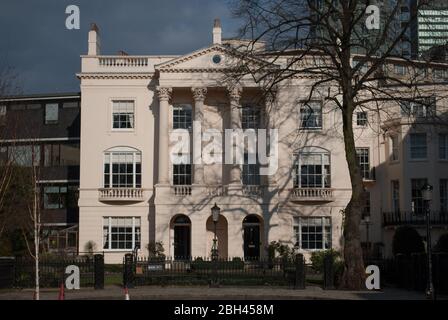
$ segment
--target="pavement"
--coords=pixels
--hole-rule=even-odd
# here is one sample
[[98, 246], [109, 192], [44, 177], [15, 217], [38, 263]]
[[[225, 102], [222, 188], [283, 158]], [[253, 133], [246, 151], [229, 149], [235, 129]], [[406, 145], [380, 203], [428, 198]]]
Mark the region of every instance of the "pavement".
[[[425, 300], [424, 293], [391, 288], [377, 291], [358, 291], [324, 290], [320, 287], [310, 286], [303, 290], [297, 290], [281, 287], [227, 287], [211, 288], [207, 286], [191, 286], [187, 287], [173, 286], [146, 286], [129, 289], [130, 300]], [[95, 290], [92, 288], [82, 288], [79, 290], [65, 290], [65, 300], [124, 300], [125, 297], [123, 288], [116, 286], [108, 286], [101, 290]], [[0, 300], [33, 300], [33, 289], [14, 289], [6, 290], [4, 289], [0, 291]], [[58, 289], [41, 289], [41, 300], [58, 300]], [[448, 296], [439, 296], [437, 300], [448, 300]]]

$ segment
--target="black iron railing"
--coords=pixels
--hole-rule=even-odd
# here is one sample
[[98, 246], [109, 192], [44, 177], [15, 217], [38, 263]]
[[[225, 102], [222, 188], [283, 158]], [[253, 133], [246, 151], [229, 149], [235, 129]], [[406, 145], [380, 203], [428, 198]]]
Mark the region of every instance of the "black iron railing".
[[[426, 225], [426, 216], [424, 212], [420, 213], [409, 211], [402, 211], [398, 212], [383, 212], [383, 225], [386, 226], [412, 225]], [[448, 224], [448, 212], [440, 211], [430, 211], [430, 223], [433, 225], [443, 225]]]

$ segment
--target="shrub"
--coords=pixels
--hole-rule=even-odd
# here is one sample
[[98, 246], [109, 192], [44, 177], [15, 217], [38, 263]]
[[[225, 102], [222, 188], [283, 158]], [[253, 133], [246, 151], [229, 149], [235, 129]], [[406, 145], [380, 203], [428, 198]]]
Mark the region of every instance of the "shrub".
[[438, 240], [436, 247], [435, 246], [436, 251], [446, 253], [448, 253], [448, 233], [444, 233], [446, 234], [442, 234]]
[[97, 246], [95, 242], [91, 240], [85, 244], [84, 249], [86, 253], [87, 256], [93, 256], [93, 255], [97, 250]]
[[394, 235], [392, 244], [393, 254], [395, 255], [399, 254], [410, 255], [413, 253], [420, 253], [425, 252], [424, 244], [421, 237], [415, 229], [410, 227], [404, 226], [406, 227], [401, 227], [397, 229]]
[[272, 241], [268, 246], [267, 248], [268, 254], [269, 259], [273, 259], [276, 257], [292, 259], [294, 256], [295, 251], [294, 248], [291, 248], [287, 245], [280, 243], [282, 242], [276, 241]]
[[318, 272], [323, 272], [324, 268], [324, 258], [329, 255], [333, 257], [334, 264], [335, 268], [335, 274], [337, 270], [338, 267], [339, 269], [341, 264], [342, 266], [341, 256], [339, 252], [333, 249], [328, 249], [330, 250], [325, 250], [312, 252], [310, 260], [311, 260], [313, 269]]
[[149, 242], [146, 247], [148, 251], [150, 259], [163, 260], [165, 259], [164, 249], [163, 242]]

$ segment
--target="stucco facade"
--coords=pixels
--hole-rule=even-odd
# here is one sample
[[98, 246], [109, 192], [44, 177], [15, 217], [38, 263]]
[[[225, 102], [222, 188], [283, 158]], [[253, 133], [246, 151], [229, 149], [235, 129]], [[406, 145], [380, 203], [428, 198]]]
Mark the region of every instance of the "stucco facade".
[[[237, 84], [228, 82], [226, 71], [235, 59], [235, 53], [228, 42], [221, 40], [221, 25], [215, 24], [212, 43], [209, 47], [181, 56], [101, 56], [98, 29], [94, 26], [89, 34], [89, 53], [82, 56], [81, 85], [82, 98], [81, 117], [81, 137], [79, 251], [85, 251], [87, 242], [94, 242], [97, 251], [105, 251], [107, 264], [121, 262], [124, 254], [139, 245], [139, 254], [148, 255], [147, 244], [162, 241], [167, 256], [210, 257], [214, 232], [211, 209], [215, 202], [222, 211], [217, 225], [218, 253], [222, 258], [266, 256], [266, 246], [274, 240], [295, 247], [307, 257], [314, 250], [330, 248], [340, 250], [342, 246], [343, 211], [351, 196], [350, 182], [345, 156], [342, 132], [342, 119], [338, 110], [317, 94], [312, 99], [322, 105], [319, 128], [303, 129], [300, 107], [308, 95], [313, 79], [299, 77], [281, 85], [272, 98], [247, 76]], [[225, 136], [225, 129], [244, 129], [244, 109], [255, 109], [261, 128], [278, 130], [278, 168], [274, 175], [259, 176], [256, 184], [246, 183], [242, 164], [195, 164], [188, 167], [174, 168], [170, 155], [175, 142], [172, 137], [175, 128], [193, 120], [201, 123], [203, 132], [213, 129]], [[407, 163], [404, 158], [391, 164], [387, 160], [389, 156], [388, 134], [385, 130], [385, 120], [375, 114], [368, 113], [368, 126], [355, 124], [356, 147], [368, 149], [368, 172], [375, 168], [375, 176], [368, 174], [365, 181], [366, 188], [370, 193], [369, 243], [385, 243], [391, 236], [389, 230], [382, 227], [382, 212], [391, 211], [390, 180], [400, 176], [403, 183], [400, 193], [401, 208], [409, 209], [411, 195], [407, 184], [411, 175], [427, 177], [436, 186], [436, 180], [448, 176], [448, 163], [432, 159], [433, 163]], [[399, 124], [389, 123], [393, 127], [401, 127], [400, 156], [406, 153], [406, 130]], [[306, 178], [296, 175], [296, 161], [301, 161], [301, 172]], [[125, 188], [121, 183], [120, 168], [126, 171]], [[120, 156], [129, 157], [127, 161], [114, 163]], [[305, 161], [318, 161], [313, 169]], [[391, 250], [387, 244], [383, 254]], [[432, 205], [441, 206], [437, 199]]]

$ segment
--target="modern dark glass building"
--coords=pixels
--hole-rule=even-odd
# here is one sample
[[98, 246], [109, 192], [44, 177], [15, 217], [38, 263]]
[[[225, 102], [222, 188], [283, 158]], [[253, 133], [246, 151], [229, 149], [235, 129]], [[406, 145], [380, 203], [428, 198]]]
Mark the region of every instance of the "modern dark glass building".
[[43, 234], [43, 249], [49, 252], [76, 252], [78, 239], [78, 228], [79, 214], [78, 203], [80, 148], [80, 93], [66, 93], [58, 94], [12, 96], [0, 99], [0, 156], [13, 162], [14, 166], [26, 168], [38, 168], [36, 182], [39, 186], [40, 198], [41, 219]]

